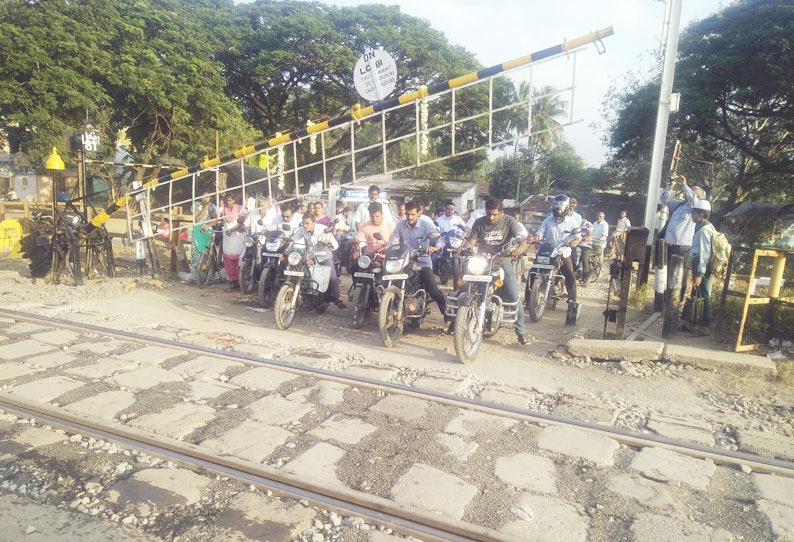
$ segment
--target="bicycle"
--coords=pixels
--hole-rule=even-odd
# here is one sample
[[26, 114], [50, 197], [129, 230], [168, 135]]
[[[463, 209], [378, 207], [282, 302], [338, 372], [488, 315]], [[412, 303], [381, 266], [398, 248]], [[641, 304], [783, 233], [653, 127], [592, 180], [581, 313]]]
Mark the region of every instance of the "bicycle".
[[[591, 251], [588, 257], [590, 265], [590, 274], [587, 283], [594, 283], [599, 277], [601, 272], [603, 260], [600, 250], [596, 248]], [[583, 286], [586, 284], [583, 280], [583, 272], [581, 262], [581, 258], [578, 258], [575, 270], [575, 278], [578, 283]]]
[[210, 281], [218, 277], [223, 266], [222, 232], [215, 230], [214, 242], [209, 244], [202, 253], [197, 271], [197, 280], [199, 288], [203, 289], [208, 285]]

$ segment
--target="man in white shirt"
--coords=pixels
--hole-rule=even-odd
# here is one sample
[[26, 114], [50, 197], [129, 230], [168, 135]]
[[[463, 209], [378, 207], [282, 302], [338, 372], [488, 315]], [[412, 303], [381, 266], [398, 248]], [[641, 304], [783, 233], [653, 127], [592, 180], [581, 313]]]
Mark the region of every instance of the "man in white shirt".
[[382, 206], [384, 220], [387, 221], [394, 222], [392, 213], [388, 201], [379, 201], [380, 189], [377, 185], [371, 185], [368, 190], [369, 201], [361, 203], [351, 217], [350, 221], [353, 231], [357, 231], [359, 225], [369, 221], [369, 204], [373, 202], [380, 202]]
[[569, 198], [569, 202], [570, 206], [569, 211], [569, 215], [573, 220], [576, 227], [580, 227], [582, 223], [582, 215], [575, 211], [576, 206], [577, 208], [578, 203], [578, 199], [572, 194]]
[[246, 227], [249, 233], [253, 235], [269, 231], [273, 222], [275, 215], [269, 212], [270, 210], [270, 204], [268, 198], [262, 197], [259, 201], [259, 206], [257, 209], [255, 203], [253, 208], [246, 218]]
[[454, 203], [448, 202], [445, 207], [445, 214], [437, 218], [436, 222], [442, 233], [446, 233], [458, 227], [461, 230], [465, 230], [466, 224], [460, 216], [456, 214]]
[[609, 225], [605, 220], [605, 216], [603, 212], [598, 212], [597, 219], [593, 224], [593, 237], [594, 249], [598, 250], [599, 254], [603, 256], [603, 252], [609, 233]]
[[281, 213], [274, 219], [269, 231], [280, 230], [283, 224], [289, 224], [293, 231], [297, 230], [301, 225], [302, 221], [300, 216], [294, 213], [293, 206], [289, 203], [281, 205]]
[[[564, 195], [559, 195], [554, 198], [552, 206], [552, 215], [545, 218], [535, 235], [535, 241], [543, 241], [557, 247], [569, 240], [569, 246], [574, 249], [581, 240], [581, 234], [577, 232], [578, 228], [573, 219], [568, 213], [569, 207], [569, 198]], [[576, 303], [577, 295], [574, 267], [571, 257], [564, 258], [560, 273], [564, 276], [569, 302]], [[527, 285], [525, 300], [529, 304], [529, 293], [533, 279]]]
[[[673, 255], [681, 255], [684, 263], [682, 279], [681, 300], [685, 297], [691, 260], [690, 253], [695, 232], [695, 223], [692, 216], [692, 210], [695, 204], [705, 196], [702, 190], [696, 187], [689, 187], [684, 175], [670, 177], [660, 198], [661, 202], [669, 209], [670, 213], [665, 229], [664, 239], [667, 246], [667, 266], [670, 278], [673, 274], [671, 267]], [[680, 189], [685, 200], [678, 199], [672, 195], [672, 191], [677, 185]]]
[[[332, 250], [336, 250], [339, 246], [332, 232], [325, 232], [325, 227], [322, 225], [317, 225], [313, 214], [306, 212], [302, 220], [302, 224], [293, 235], [293, 239], [295, 239], [297, 244], [309, 244], [312, 246], [319, 244], [323, 244]], [[333, 262], [333, 257], [330, 257], [323, 261], [316, 261], [321, 265], [330, 267], [330, 276], [329, 289], [332, 296], [337, 307], [341, 310], [346, 308], [340, 298], [339, 282]]]

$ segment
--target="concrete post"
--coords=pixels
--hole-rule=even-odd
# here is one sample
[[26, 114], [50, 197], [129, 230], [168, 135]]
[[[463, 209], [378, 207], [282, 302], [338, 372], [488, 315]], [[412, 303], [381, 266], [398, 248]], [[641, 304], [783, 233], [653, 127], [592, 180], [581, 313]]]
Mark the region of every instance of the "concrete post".
[[673, 255], [671, 259], [671, 279], [668, 284], [668, 289], [665, 296], [665, 304], [662, 337], [667, 338], [673, 337], [679, 326], [679, 301], [682, 280], [683, 278], [683, 257], [680, 255]]

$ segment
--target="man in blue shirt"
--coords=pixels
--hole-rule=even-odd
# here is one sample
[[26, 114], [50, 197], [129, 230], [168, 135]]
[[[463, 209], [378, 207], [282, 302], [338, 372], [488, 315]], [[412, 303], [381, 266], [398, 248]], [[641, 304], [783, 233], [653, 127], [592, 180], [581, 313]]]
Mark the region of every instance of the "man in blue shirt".
[[698, 200], [693, 204], [691, 213], [693, 222], [695, 226], [695, 232], [691, 249], [692, 261], [692, 286], [698, 290], [698, 294], [704, 298], [703, 316], [699, 326], [692, 332], [691, 336], [699, 337], [711, 334], [709, 328], [711, 321], [711, 270], [709, 265], [711, 260], [713, 238], [716, 231], [709, 221], [711, 210], [710, 202], [706, 200]]
[[[398, 222], [390, 239], [390, 243], [399, 243], [407, 247], [412, 251], [420, 248], [422, 241], [426, 242], [430, 234], [439, 231], [430, 218], [420, 219], [420, 205], [414, 201], [406, 202], [406, 218]], [[432, 269], [431, 254], [444, 247], [444, 239], [440, 236], [434, 244], [427, 247], [427, 253], [420, 256], [417, 261], [421, 267], [420, 278], [425, 289], [431, 297], [437, 304], [442, 315], [446, 314], [446, 300], [436, 284]], [[448, 317], [444, 316], [446, 322]]]
[[[681, 292], [681, 299], [685, 296], [690, 264], [690, 252], [695, 229], [695, 224], [692, 219], [692, 211], [694, 204], [703, 198], [702, 190], [698, 188], [690, 188], [687, 184], [686, 178], [682, 175], [670, 178], [660, 198], [661, 202], [669, 208], [670, 216], [666, 226], [666, 230], [664, 238], [667, 246], [667, 261], [668, 277], [672, 276], [671, 260], [673, 255], [681, 255], [684, 263]], [[681, 200], [672, 196], [672, 189], [678, 185], [685, 199]], [[668, 278], [668, 283], [672, 282]]]

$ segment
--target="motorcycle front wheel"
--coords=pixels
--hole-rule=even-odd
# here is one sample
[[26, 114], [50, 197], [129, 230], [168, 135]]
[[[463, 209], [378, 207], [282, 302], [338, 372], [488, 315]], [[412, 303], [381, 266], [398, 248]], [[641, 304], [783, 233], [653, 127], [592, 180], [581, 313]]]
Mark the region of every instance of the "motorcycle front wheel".
[[394, 346], [401, 336], [402, 332], [402, 322], [398, 317], [399, 312], [398, 307], [399, 300], [393, 292], [385, 292], [381, 300], [379, 308], [378, 326], [381, 338], [385, 346], [390, 348]]
[[240, 289], [243, 294], [250, 294], [254, 289], [256, 281], [254, 275], [255, 269], [253, 260], [244, 259], [239, 270], [239, 283]]
[[363, 325], [365, 320], [368, 307], [368, 301], [365, 294], [365, 287], [360, 284], [355, 286], [352, 297], [352, 305], [353, 313], [352, 324], [354, 329], [360, 329]]
[[297, 310], [297, 303], [293, 304], [292, 301], [296, 284], [286, 283], [281, 288], [276, 298], [274, 309], [276, 325], [281, 330], [288, 329], [293, 322]]
[[476, 306], [467, 305], [458, 308], [454, 326], [454, 345], [457, 357], [461, 362], [465, 364], [473, 362], [477, 355], [482, 341], [482, 333], [477, 330]]
[[538, 322], [542, 317], [546, 304], [546, 298], [544, 294], [545, 289], [545, 285], [547, 278], [540, 279], [542, 278], [536, 276], [535, 280], [531, 287], [530, 294], [527, 305], [527, 309], [529, 313], [532, 322]]
[[261, 272], [258, 285], [258, 297], [261, 307], [268, 307], [272, 302], [274, 288], [269, 283], [271, 273], [273, 272], [271, 268], [265, 267]]

